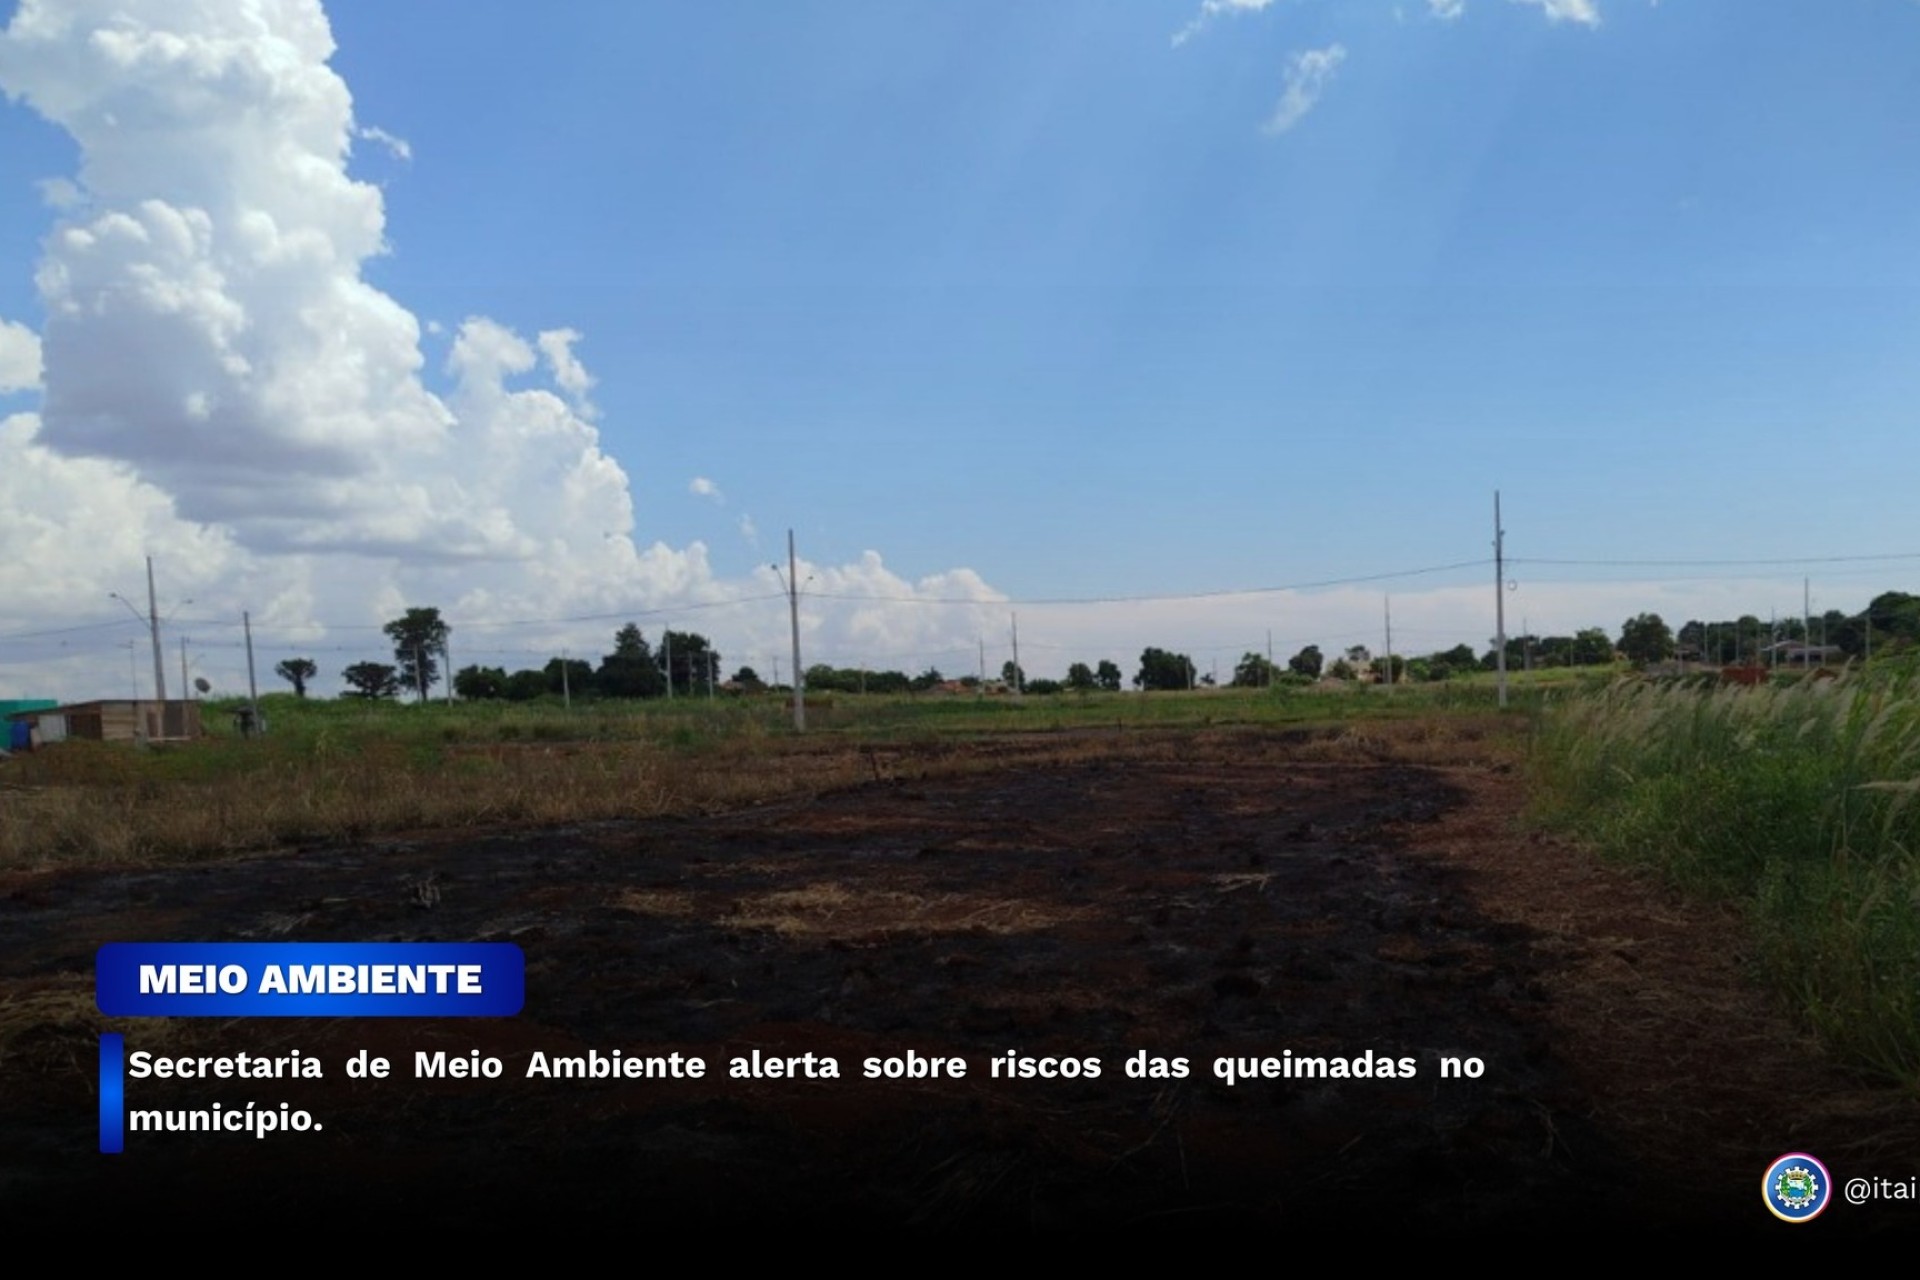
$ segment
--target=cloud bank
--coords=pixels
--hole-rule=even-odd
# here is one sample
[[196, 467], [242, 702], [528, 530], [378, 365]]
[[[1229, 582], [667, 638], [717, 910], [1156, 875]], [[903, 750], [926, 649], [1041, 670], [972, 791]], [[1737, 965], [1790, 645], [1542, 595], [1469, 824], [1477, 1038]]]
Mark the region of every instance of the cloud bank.
[[[641, 545], [627, 471], [602, 448], [580, 332], [563, 328], [526, 335], [486, 315], [466, 318], [429, 363], [418, 317], [363, 277], [368, 263], [387, 251], [383, 194], [348, 171], [356, 139], [411, 160], [413, 147], [381, 127], [356, 121], [349, 88], [329, 65], [334, 38], [318, 0], [24, 0], [0, 37], [0, 90], [70, 134], [80, 153], [78, 173], [39, 180], [53, 222], [34, 278], [45, 314], [41, 332], [0, 318], [0, 395], [39, 398], [0, 424], [0, 597], [9, 634], [101, 618], [110, 589], [131, 593], [153, 553], [166, 596], [198, 600], [195, 613], [252, 611], [261, 634], [291, 646], [325, 640], [326, 624], [375, 625], [414, 603], [441, 606], [463, 639], [463, 622], [583, 616], [755, 595], [764, 583], [716, 579], [703, 546]], [[0, 684], [19, 692], [97, 693], [83, 655], [13, 649], [4, 655]], [[853, 576], [910, 596], [919, 588], [886, 572], [876, 556], [824, 576]], [[569, 633], [557, 623], [525, 641], [566, 643]], [[362, 656], [380, 657], [377, 631]]]

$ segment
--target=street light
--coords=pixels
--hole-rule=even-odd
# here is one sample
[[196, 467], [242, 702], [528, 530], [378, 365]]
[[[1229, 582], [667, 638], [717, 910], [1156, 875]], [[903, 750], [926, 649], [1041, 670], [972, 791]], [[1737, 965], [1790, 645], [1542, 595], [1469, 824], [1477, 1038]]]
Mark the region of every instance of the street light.
[[[147, 558], [147, 571], [149, 591], [148, 610], [144, 618], [134, 604], [116, 592], [109, 592], [109, 597], [118, 601], [132, 613], [135, 618], [146, 623], [149, 629], [153, 655], [156, 701], [166, 702], [166, 693], [163, 658], [160, 637], [160, 620], [155, 597], [152, 556]], [[185, 605], [193, 603], [190, 598], [177, 603], [174, 607], [175, 612]]]

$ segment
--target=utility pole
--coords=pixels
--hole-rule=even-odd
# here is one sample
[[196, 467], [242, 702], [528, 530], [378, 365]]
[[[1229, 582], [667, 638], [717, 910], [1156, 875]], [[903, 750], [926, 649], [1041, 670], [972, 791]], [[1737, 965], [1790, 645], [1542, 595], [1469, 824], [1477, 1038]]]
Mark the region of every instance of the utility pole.
[[666, 676], [666, 697], [670, 702], [673, 696], [673, 678], [670, 643], [671, 632], [663, 627], [662, 638], [662, 644], [663, 664]]
[[1803, 623], [1802, 662], [1803, 668], [1810, 666], [1810, 652], [1812, 635], [1810, 624], [1810, 577], [1803, 577]]
[[443, 703], [450, 707], [453, 700], [453, 667], [451, 662], [449, 638], [443, 636], [441, 648], [442, 652], [443, 675], [445, 682]]
[[1495, 534], [1494, 544], [1496, 571], [1496, 651], [1498, 704], [1503, 710], [1508, 704], [1508, 694], [1504, 613], [1505, 578], [1504, 571], [1504, 532], [1501, 526], [1500, 495], [1497, 489], [1494, 496]]
[[979, 675], [977, 696], [984, 696], [986, 683], [985, 676], [984, 641], [983, 637], [976, 637], [979, 648]]
[[165, 684], [154, 581], [153, 558], [149, 555], [146, 559], [149, 591], [149, 619], [155, 677], [156, 699], [164, 703], [167, 698]]
[[182, 635], [179, 640], [181, 677], [181, 690], [183, 698], [190, 700], [192, 695], [188, 672], [187, 646], [188, 638]]
[[1017, 612], [1011, 615], [1012, 629], [1012, 649], [1014, 672], [1014, 692], [1016, 697], [1023, 696], [1023, 677], [1019, 662], [1017, 620]]
[[1394, 673], [1390, 597], [1389, 593], [1383, 599], [1386, 653], [1385, 662], [1385, 677], [1389, 694], [1393, 692], [1394, 680]]
[[789, 583], [791, 640], [794, 678], [793, 684], [794, 696], [794, 723], [796, 732], [804, 732], [806, 727], [805, 718], [803, 669], [801, 663], [798, 609], [799, 581], [797, 577], [797, 562], [793, 530], [789, 528]]
[[414, 648], [416, 660], [416, 673], [419, 696], [421, 704], [425, 706], [428, 696], [428, 689], [422, 648], [417, 642]]
[[257, 731], [259, 723], [258, 699], [253, 648], [250, 625], [250, 613], [243, 611], [243, 628], [246, 646], [249, 687], [249, 705], [252, 721]]
[[707, 667], [709, 702], [713, 702], [715, 695], [715, 674], [714, 669], [716, 661], [716, 655], [709, 649]]
[[1265, 686], [1270, 690], [1274, 669], [1272, 633], [1269, 627], [1266, 634], [1267, 642], [1267, 656], [1268, 664], [1266, 672]]
[[571, 704], [570, 693], [569, 664], [569, 650], [563, 648], [561, 659], [561, 669], [563, 688], [563, 708], [570, 711]]

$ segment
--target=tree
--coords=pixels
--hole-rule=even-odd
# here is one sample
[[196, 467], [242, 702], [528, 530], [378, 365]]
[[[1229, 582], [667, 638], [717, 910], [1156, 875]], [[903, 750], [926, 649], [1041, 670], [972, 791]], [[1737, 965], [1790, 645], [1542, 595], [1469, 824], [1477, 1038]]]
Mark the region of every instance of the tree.
[[576, 697], [593, 691], [593, 668], [584, 660], [554, 657], [544, 666], [543, 673], [547, 681], [547, 692], [557, 696]]
[[1122, 671], [1113, 661], [1103, 659], [1098, 663], [1095, 674], [1096, 681], [1102, 690], [1110, 692], [1118, 692], [1122, 685]]
[[508, 678], [503, 668], [491, 668], [474, 665], [462, 669], [454, 675], [454, 691], [460, 698], [470, 700], [491, 700], [505, 697]]
[[730, 679], [729, 683], [749, 692], [761, 692], [764, 688], [764, 683], [761, 678], [752, 667], [743, 665]]
[[394, 697], [400, 690], [400, 682], [396, 668], [390, 665], [371, 662], [359, 662], [342, 670], [342, 677], [351, 690], [346, 696], [367, 699], [382, 699]]
[[318, 673], [317, 665], [311, 660], [306, 658], [293, 658], [280, 662], [275, 668], [275, 673], [292, 684], [297, 697], [304, 698], [308, 681], [316, 677]]
[[621, 698], [645, 698], [659, 696], [665, 692], [665, 680], [643, 635], [635, 624], [628, 623], [616, 632], [613, 652], [604, 656], [595, 678], [596, 687], [603, 696]]
[[1231, 682], [1232, 687], [1247, 688], [1269, 687], [1273, 684], [1278, 673], [1276, 666], [1262, 655], [1248, 650], [1237, 664]]
[[1890, 652], [1920, 640], [1920, 596], [1890, 590], [1872, 599], [1867, 608], [1867, 619], [1876, 637], [1874, 649], [1876, 653]]
[[1141, 654], [1140, 669], [1134, 679], [1134, 684], [1144, 690], [1183, 690], [1191, 688], [1194, 682], [1195, 668], [1190, 658], [1183, 654], [1176, 654], [1154, 647], [1149, 647]]
[[1472, 648], [1464, 643], [1449, 650], [1432, 654], [1425, 660], [1426, 674], [1423, 678], [1417, 675], [1415, 679], [1445, 680], [1455, 675], [1471, 672], [1478, 666], [1478, 660]]
[[439, 677], [438, 661], [450, 634], [450, 629], [442, 619], [437, 608], [409, 608], [403, 616], [386, 624], [382, 629], [392, 642], [401, 680], [416, 692], [419, 699], [424, 701]]
[[1085, 663], [1077, 662], [1070, 665], [1065, 684], [1068, 689], [1081, 693], [1089, 692], [1099, 687], [1094, 671]]
[[1618, 647], [1632, 663], [1641, 664], [1658, 662], [1670, 656], [1674, 650], [1674, 638], [1670, 629], [1658, 613], [1642, 613], [1624, 623]]
[[1574, 635], [1570, 658], [1571, 665], [1586, 666], [1609, 665], [1614, 661], [1614, 645], [1603, 629], [1595, 627], [1580, 630]]
[[546, 695], [548, 687], [548, 677], [546, 672], [523, 668], [507, 678], [503, 692], [507, 700], [519, 702], [536, 700]]
[[910, 686], [912, 692], [924, 692], [932, 689], [943, 683], [944, 678], [937, 668], [931, 666], [923, 672], [911, 679]]
[[1024, 688], [1026, 680], [1024, 671], [1016, 664], [1010, 660], [1003, 663], [1001, 674], [1002, 681], [1009, 688], [1019, 692]]
[[1290, 659], [1288, 666], [1294, 673], [1317, 680], [1323, 672], [1323, 655], [1316, 645], [1308, 645]]
[[668, 630], [663, 633], [662, 649], [674, 693], [689, 693], [704, 689], [710, 678], [716, 679], [721, 656], [711, 648], [707, 638], [696, 633], [684, 633]]

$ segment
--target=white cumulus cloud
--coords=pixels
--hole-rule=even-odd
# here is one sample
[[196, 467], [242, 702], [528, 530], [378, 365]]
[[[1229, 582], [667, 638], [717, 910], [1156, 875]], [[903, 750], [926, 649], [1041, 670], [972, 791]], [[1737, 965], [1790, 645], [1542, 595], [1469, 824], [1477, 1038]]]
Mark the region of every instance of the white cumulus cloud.
[[1512, 0], [1514, 2], [1539, 8], [1552, 23], [1565, 21], [1596, 28], [1600, 23], [1600, 13], [1595, 0]]
[[1272, 4], [1274, 0], [1203, 0], [1201, 8], [1192, 20], [1171, 38], [1172, 46], [1180, 47], [1222, 14], [1233, 15], [1261, 12]]
[[1287, 132], [1300, 122], [1314, 107], [1346, 56], [1345, 48], [1337, 43], [1322, 49], [1297, 52], [1289, 59], [1285, 74], [1285, 88], [1276, 108], [1263, 127], [1265, 133], [1276, 134]]
[[719, 503], [724, 503], [724, 495], [717, 484], [709, 478], [703, 476], [694, 478], [689, 484], [688, 490], [692, 495], [707, 498]]
[[1463, 16], [1465, 9], [1465, 0], [1427, 0], [1431, 16], [1444, 21], [1453, 21]]
[[[213, 634], [249, 609], [264, 666], [311, 645], [327, 682], [349, 660], [383, 657], [376, 627], [411, 603], [439, 606], [470, 653], [504, 621], [595, 616], [681, 602], [716, 606], [715, 623], [779, 635], [777, 610], [756, 623], [749, 601], [766, 591], [761, 576], [721, 580], [698, 542], [683, 548], [638, 539], [628, 473], [602, 448], [579, 331], [555, 327], [527, 337], [495, 319], [473, 315], [454, 328], [443, 367], [430, 369], [416, 314], [364, 278], [367, 264], [387, 250], [383, 194], [348, 170], [356, 140], [408, 159], [414, 149], [392, 133], [356, 123], [350, 89], [330, 65], [334, 36], [317, 0], [22, 0], [0, 36], [0, 91], [65, 131], [77, 146], [78, 171], [40, 182], [52, 222], [34, 278], [44, 314], [38, 331], [0, 321], [0, 394], [38, 395], [39, 405], [0, 424], [0, 619], [11, 635], [70, 622], [113, 625], [108, 591], [136, 591], [152, 554], [163, 597], [193, 600]], [[99, 651], [65, 666], [57, 649], [10, 650], [0, 671], [0, 692], [100, 694]], [[518, 634], [523, 647], [605, 644], [600, 624], [554, 625]]]

